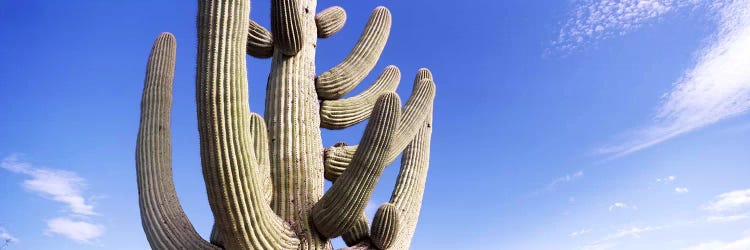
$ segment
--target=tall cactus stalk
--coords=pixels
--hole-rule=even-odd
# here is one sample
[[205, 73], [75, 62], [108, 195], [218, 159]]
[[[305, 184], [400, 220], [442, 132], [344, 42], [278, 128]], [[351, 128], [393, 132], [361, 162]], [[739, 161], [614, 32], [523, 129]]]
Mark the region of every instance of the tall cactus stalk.
[[[163, 33], [155, 41], [148, 61], [141, 107], [141, 120], [136, 149], [136, 166], [142, 222], [151, 247], [155, 249], [332, 249], [330, 239], [342, 236], [350, 249], [408, 249], [419, 215], [429, 162], [429, 146], [435, 85], [430, 70], [420, 69], [415, 78], [413, 92], [403, 108], [395, 91], [402, 75], [396, 66], [387, 66], [374, 83], [360, 94], [342, 98], [362, 82], [375, 66], [384, 48], [390, 31], [391, 13], [386, 7], [376, 7], [362, 34], [350, 53], [340, 64], [316, 76], [315, 62], [317, 39], [331, 37], [344, 27], [347, 17], [343, 8], [335, 5], [316, 14], [317, 0], [271, 0], [271, 30], [249, 19], [250, 0], [199, 0], [197, 21], [198, 41], [196, 96], [202, 170], [215, 225], [208, 241], [198, 235], [180, 206], [172, 179], [170, 122], [176, 41], [170, 33]], [[247, 55], [258, 58], [273, 58], [266, 94], [264, 118], [249, 110], [246, 59]], [[401, 169], [390, 201], [381, 206], [370, 228], [364, 210], [381, 174], [403, 152]], [[359, 145], [349, 146], [341, 142], [327, 149], [322, 146], [321, 129], [343, 129], [368, 119], [368, 123]], [[334, 183], [328, 191], [324, 192], [325, 179]]]

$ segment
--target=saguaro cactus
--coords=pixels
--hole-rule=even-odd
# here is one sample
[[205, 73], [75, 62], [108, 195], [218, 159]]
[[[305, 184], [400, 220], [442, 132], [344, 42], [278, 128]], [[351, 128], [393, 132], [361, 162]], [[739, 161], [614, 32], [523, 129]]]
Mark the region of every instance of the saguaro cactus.
[[[418, 219], [428, 166], [433, 104], [435, 87], [431, 73], [426, 69], [420, 69], [415, 78], [413, 92], [404, 106], [394, 92], [400, 80], [400, 70], [394, 66], [387, 66], [371, 86], [358, 95], [342, 98], [359, 84], [373, 69], [387, 41], [391, 24], [391, 14], [386, 7], [377, 7], [373, 12], [360, 38], [342, 63], [316, 77], [315, 58], [317, 39], [330, 37], [343, 28], [346, 18], [344, 9], [337, 6], [328, 8], [315, 15], [317, 0], [271, 0], [271, 31], [249, 19], [250, 0], [199, 0], [197, 23], [198, 41], [196, 92], [202, 171], [215, 224], [209, 241], [198, 235], [181, 208], [172, 182], [170, 120], [176, 41], [170, 33], [163, 33], [155, 41], [148, 61], [141, 108], [141, 119], [136, 152], [136, 166], [142, 222], [151, 247], [157, 249], [331, 249], [330, 238], [342, 236], [351, 249], [408, 249]], [[249, 111], [246, 55], [261, 58], [272, 57], [272, 66], [268, 80], [264, 117]], [[402, 152], [401, 169], [390, 201], [380, 206], [370, 230], [364, 209], [381, 174]], [[359, 145], [349, 146], [342, 142], [324, 150], [320, 129], [343, 129], [368, 119], [368, 123]], [[328, 191], [324, 192], [325, 179], [334, 183]]]

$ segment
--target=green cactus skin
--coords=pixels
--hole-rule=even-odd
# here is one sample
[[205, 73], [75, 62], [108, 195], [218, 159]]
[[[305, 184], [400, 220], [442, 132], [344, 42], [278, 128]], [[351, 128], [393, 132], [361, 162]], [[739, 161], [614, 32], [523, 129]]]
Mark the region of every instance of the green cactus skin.
[[400, 221], [398, 208], [394, 205], [390, 203], [382, 204], [377, 211], [373, 220], [371, 239], [373, 244], [380, 249], [389, 249], [395, 241], [399, 232], [400, 226]]
[[339, 6], [333, 6], [324, 10], [317, 14], [315, 18], [317, 27], [317, 34], [318, 38], [327, 38], [332, 36], [343, 28], [346, 22], [346, 18], [347, 18], [345, 10]]
[[[418, 131], [422, 122], [430, 112], [435, 93], [435, 86], [430, 76], [431, 74], [427, 69], [421, 69], [415, 78], [415, 83], [412, 95], [403, 109], [400, 126], [397, 133], [395, 144], [392, 151], [388, 152], [388, 164], [394, 161], [403, 150], [407, 146]], [[337, 176], [344, 172], [351, 161], [354, 152], [356, 152], [357, 145], [350, 146], [340, 145], [336, 145], [325, 150], [324, 166], [327, 180], [335, 180]]]
[[[171, 34], [163, 33], [156, 40], [149, 57], [141, 106], [141, 119], [136, 149], [136, 168], [142, 223], [152, 249], [332, 249], [330, 238], [341, 235], [351, 249], [377, 249], [393, 245], [388, 249], [407, 249], [416, 226], [428, 168], [432, 105], [436, 90], [431, 73], [425, 69], [419, 71], [413, 92], [403, 109], [394, 91], [400, 80], [400, 71], [394, 66], [388, 66], [368, 89], [353, 97], [340, 99], [364, 79], [374, 67], [385, 45], [391, 26], [390, 12], [384, 7], [375, 8], [356, 46], [341, 64], [316, 77], [315, 58], [318, 37], [329, 37], [341, 29], [346, 21], [346, 14], [342, 7], [331, 7], [316, 14], [317, 0], [272, 0], [271, 31], [248, 19], [251, 4], [246, 0], [200, 0], [197, 18], [198, 50], [196, 72], [196, 99], [202, 170], [211, 210], [215, 219], [209, 242], [198, 235], [179, 204], [172, 180], [170, 135], [170, 118], [176, 42]], [[397, 157], [404, 150], [400, 174], [390, 202], [397, 209], [398, 223], [388, 216], [376, 216], [371, 232], [364, 209], [384, 168]], [[259, 58], [273, 57], [266, 92], [264, 118], [249, 110], [246, 59], [247, 55]], [[348, 146], [342, 142], [324, 150], [321, 137], [321, 128], [341, 129], [370, 118], [359, 146]], [[324, 179], [336, 182], [324, 193]]]
[[[198, 114], [202, 169], [208, 193], [209, 202], [226, 249], [296, 249], [299, 241], [288, 225], [275, 215], [265, 200], [263, 193], [262, 178], [253, 170], [259, 167], [251, 145], [252, 140], [248, 125], [250, 118], [247, 85], [246, 59], [245, 55], [248, 27], [249, 1], [217, 0], [213, 1], [200, 1], [198, 9], [198, 52], [196, 81]], [[220, 25], [226, 25], [228, 29], [214, 29]]]
[[152, 249], [219, 249], [203, 239], [195, 230], [184, 213], [179, 203], [172, 179], [170, 116], [172, 101], [172, 84], [174, 75], [176, 42], [174, 36], [169, 33], [161, 33], [154, 43], [148, 61], [142, 99], [140, 127], [137, 138], [136, 155], [136, 168], [139, 192], [139, 202], [141, 210], [143, 226]]
[[400, 212], [401, 224], [398, 236], [391, 248], [394, 249], [409, 249], [412, 237], [415, 231], [421, 207], [421, 202], [423, 197], [429, 163], [430, 144], [432, 129], [432, 110], [430, 110], [430, 114], [422, 125], [417, 134], [409, 145], [404, 150], [401, 161], [401, 166], [390, 202], [396, 206]]
[[385, 46], [390, 32], [391, 24], [391, 13], [387, 8], [380, 6], [373, 11], [367, 24], [357, 43], [346, 58], [341, 63], [317, 77], [316, 84], [319, 98], [325, 100], [337, 99], [344, 95], [356, 87], [370, 72], [377, 62]]
[[360, 143], [362, 146], [358, 148], [348, 169], [336, 180], [328, 191], [312, 209], [312, 217], [316, 228], [323, 235], [330, 238], [340, 236], [353, 226], [366, 206], [370, 196], [379, 178], [387, 164], [385, 157], [390, 148], [400, 121], [400, 100], [397, 94], [391, 92], [381, 96], [377, 101], [371, 117]]
[[303, 26], [301, 18], [301, 10], [298, 6], [298, 0], [271, 0], [271, 20], [272, 32], [276, 47], [283, 54], [289, 56], [294, 56], [302, 49], [304, 38]]
[[363, 241], [369, 240], [370, 234], [370, 229], [367, 216], [363, 211], [355, 224], [355, 225], [350, 228], [347, 232], [342, 235], [342, 238], [347, 245], [348, 246], [353, 246]]
[[273, 54], [273, 38], [271, 33], [267, 29], [263, 27], [259, 24], [252, 20], [249, 20], [247, 44], [247, 54], [257, 58], [270, 58]]
[[399, 69], [395, 66], [391, 65], [386, 67], [375, 82], [367, 89], [358, 95], [348, 98], [336, 100], [326, 100], [321, 103], [320, 111], [321, 127], [329, 129], [343, 129], [363, 121], [369, 117], [375, 102], [380, 95], [389, 92], [395, 91], [399, 84], [401, 75]]

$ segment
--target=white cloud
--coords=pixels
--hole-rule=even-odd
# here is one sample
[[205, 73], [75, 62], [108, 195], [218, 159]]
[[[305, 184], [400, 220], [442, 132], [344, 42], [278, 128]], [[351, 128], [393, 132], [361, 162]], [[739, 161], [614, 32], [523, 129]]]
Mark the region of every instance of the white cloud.
[[102, 236], [104, 232], [104, 227], [100, 225], [94, 224], [88, 222], [61, 217], [59, 218], [55, 218], [47, 221], [47, 232], [50, 233], [62, 235], [80, 243], [92, 243], [93, 240]]
[[553, 181], [547, 185], [546, 189], [547, 191], [551, 191], [555, 189], [555, 187], [561, 184], [570, 182], [584, 177], [584, 175], [583, 171], [579, 171], [572, 174], [567, 174], [564, 176], [558, 178]]
[[[750, 32], [750, 0], [724, 0], [720, 1], [710, 1], [712, 13], [718, 13], [718, 30], [716, 35], [712, 36], [708, 46], [699, 51], [696, 64], [674, 83], [672, 89], [663, 95], [661, 103], [657, 107], [651, 124], [633, 131], [627, 135], [627, 140], [600, 148], [596, 151], [602, 154], [619, 157], [644, 149], [678, 136], [744, 113], [750, 109], [750, 71], [746, 70], [750, 67]], [[681, 1], [670, 1], [676, 3]]]
[[12, 155], [3, 159], [0, 166], [5, 169], [15, 173], [27, 175], [30, 179], [24, 180], [23, 185], [24, 188], [45, 198], [60, 202], [66, 204], [73, 213], [81, 215], [95, 215], [94, 209], [93, 205], [87, 203], [82, 194], [82, 190], [85, 186], [85, 180], [73, 172], [61, 170], [38, 168], [33, 167], [29, 163], [20, 161], [18, 155]]
[[581, 248], [583, 250], [605, 250], [614, 248], [616, 245], [617, 247], [616, 243], [612, 242], [602, 242], [600, 243], [594, 243], [586, 245]]
[[613, 211], [616, 209], [631, 209], [636, 210], [638, 209], [637, 206], [631, 205], [624, 203], [620, 202], [616, 202], [609, 206], [609, 211]]
[[[81, 220], [97, 214], [94, 210], [94, 206], [88, 202], [83, 196], [83, 191], [86, 185], [85, 180], [72, 171], [33, 167], [30, 163], [19, 160], [19, 155], [11, 155], [2, 160], [0, 167], [14, 173], [26, 175], [29, 179], [24, 180], [22, 185], [25, 189], [42, 197], [65, 204], [68, 209], [69, 216], [55, 218], [47, 221], [47, 227], [46, 232], [50, 234], [58, 234], [69, 238], [80, 243], [90, 243], [104, 233], [104, 226]], [[74, 220], [69, 218], [80, 218]], [[4, 235], [0, 233], [0, 238]]]
[[8, 233], [6, 229], [2, 227], [0, 227], [0, 242], [1, 240], [0, 244], [11, 243], [15, 242], [19, 242], [19, 239], [18, 239], [9, 233]]
[[750, 249], [750, 234], [746, 234], [745, 236], [735, 241], [728, 242], [720, 241], [713, 241], [704, 243], [694, 246], [682, 249], [685, 250], [745, 250]]
[[707, 222], [716, 223], [725, 223], [739, 221], [744, 220], [750, 218], [750, 214], [739, 214], [737, 215], [716, 215], [708, 216], [706, 219]]
[[643, 227], [630, 226], [619, 230], [615, 233], [610, 234], [596, 241], [583, 246], [582, 249], [587, 250], [599, 250], [610, 249], [616, 246], [621, 239], [626, 238], [640, 238], [642, 234], [662, 230], [668, 228], [667, 226], [663, 226], [653, 227], [649, 226]]
[[657, 178], [656, 181], [658, 183], [671, 183], [675, 181], [676, 179], [676, 177], [674, 176], [670, 176], [662, 178]]
[[726, 212], [731, 212], [739, 210], [743, 208], [750, 207], [750, 188], [745, 190], [737, 190], [725, 193], [719, 195], [711, 202], [703, 207], [706, 210], [717, 213]]
[[568, 235], [573, 238], [581, 236], [590, 232], [592, 230], [588, 229], [581, 229], [583, 230], [573, 232]]
[[676, 187], [675, 190], [675, 192], [680, 193], [688, 193], [689, 191], [689, 189], [685, 187]]
[[584, 0], [576, 1], [576, 5], [565, 23], [559, 32], [558, 38], [553, 42], [553, 46], [562, 51], [570, 51], [597, 41], [626, 34], [657, 18], [686, 7], [694, 6], [706, 2], [706, 0]]

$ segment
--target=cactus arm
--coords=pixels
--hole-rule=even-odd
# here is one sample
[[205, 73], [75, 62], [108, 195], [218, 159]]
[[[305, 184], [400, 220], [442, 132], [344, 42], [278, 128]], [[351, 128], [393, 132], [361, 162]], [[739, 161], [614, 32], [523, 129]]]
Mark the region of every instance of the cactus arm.
[[370, 235], [370, 229], [367, 216], [363, 211], [360, 216], [354, 226], [351, 227], [347, 232], [342, 235], [342, 239], [343, 239], [347, 246], [353, 246], [365, 240], [368, 240]]
[[347, 146], [347, 144], [343, 142], [340, 142], [335, 145], [324, 150], [324, 177], [328, 180], [333, 182], [345, 171], [347, 167], [351, 162], [353, 156], [357, 148]]
[[361, 141], [361, 145], [358, 149], [349, 168], [335, 181], [331, 187], [312, 208], [312, 219], [316, 229], [322, 235], [330, 238], [342, 235], [356, 223], [364, 209], [379, 178], [386, 165], [385, 156], [391, 146], [400, 117], [400, 101], [397, 94], [392, 92], [383, 95], [379, 98]]
[[400, 212], [401, 224], [399, 232], [395, 241], [391, 248], [396, 249], [409, 249], [412, 237], [415, 231], [421, 207], [429, 164], [430, 148], [430, 142], [432, 130], [432, 110], [430, 110], [430, 115], [422, 125], [418, 133], [411, 143], [407, 146], [402, 157], [400, 171], [398, 175], [396, 185], [391, 197], [390, 202], [396, 206]]
[[345, 11], [342, 7], [338, 6], [332, 6], [318, 13], [315, 17], [318, 38], [327, 38], [332, 36], [343, 28], [346, 22], [347, 16]]
[[[388, 164], [394, 161], [415, 136], [420, 128], [424, 120], [432, 108], [435, 94], [435, 87], [430, 71], [426, 69], [420, 69], [415, 78], [415, 83], [413, 91], [403, 110], [400, 124], [394, 144], [391, 150], [388, 154]], [[325, 150], [324, 166], [326, 179], [331, 180], [335, 180], [339, 175], [345, 171], [357, 149], [357, 145], [349, 146], [338, 144]]]
[[394, 205], [390, 203], [382, 204], [377, 211], [373, 220], [371, 239], [373, 244], [380, 249], [389, 249], [395, 241], [400, 229], [400, 221], [398, 208]]
[[276, 48], [280, 50], [282, 54], [289, 56], [294, 56], [301, 50], [304, 42], [304, 37], [302, 29], [302, 21], [300, 15], [300, 10], [298, 7], [298, 0], [271, 0], [271, 28]]
[[321, 103], [320, 111], [321, 123], [321, 127], [329, 129], [343, 129], [358, 123], [368, 118], [370, 115], [375, 102], [380, 95], [387, 92], [391, 92], [395, 91], [400, 81], [400, 70], [395, 66], [392, 65], [385, 68], [376, 81], [367, 89], [358, 95], [349, 98], [336, 100], [326, 100]]
[[350, 53], [341, 63], [318, 76], [316, 80], [316, 88], [320, 99], [325, 100], [330, 100], [337, 99], [344, 95], [356, 87], [370, 72], [377, 62], [385, 46], [390, 32], [391, 24], [391, 12], [386, 8], [381, 6], [376, 8], [371, 15], [365, 28], [358, 41]]
[[174, 186], [172, 172], [170, 122], [170, 116], [172, 101], [172, 88], [175, 64], [176, 42], [173, 35], [165, 32], [159, 35], [152, 48], [148, 61], [141, 106], [141, 118], [136, 147], [136, 168], [142, 224], [152, 249], [175, 249], [179, 248], [198, 249], [219, 249], [205, 240], [197, 233], [180, 206]]
[[247, 54], [257, 58], [270, 58], [273, 54], [273, 36], [267, 29], [263, 27], [259, 24], [252, 20], [249, 20], [248, 30], [247, 45]]
[[258, 162], [258, 173], [264, 182], [262, 184], [264, 197], [269, 204], [272, 197], [272, 181], [270, 173], [270, 165], [268, 141], [268, 131], [265, 125], [265, 121], [261, 116], [256, 113], [252, 113], [250, 119], [250, 130], [253, 140], [253, 147], [256, 158]]
[[248, 100], [246, 62], [246, 47], [248, 32], [249, 1], [226, 0], [199, 1], [197, 24], [198, 30], [198, 47], [196, 85], [196, 92], [202, 168], [210, 206], [227, 249], [297, 249], [298, 240], [290, 229], [273, 211], [264, 199], [262, 191], [262, 178], [253, 169], [257, 168], [258, 164], [254, 154], [249, 127], [250, 114]]

